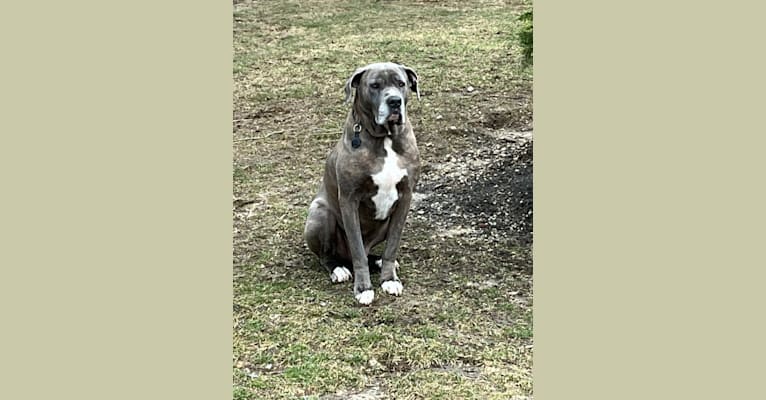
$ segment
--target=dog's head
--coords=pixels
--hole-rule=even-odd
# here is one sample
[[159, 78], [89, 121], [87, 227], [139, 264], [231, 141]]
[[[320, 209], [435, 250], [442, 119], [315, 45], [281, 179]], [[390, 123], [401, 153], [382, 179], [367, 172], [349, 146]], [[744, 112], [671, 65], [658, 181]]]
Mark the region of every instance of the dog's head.
[[369, 110], [376, 124], [383, 126], [387, 124], [400, 125], [406, 123], [406, 107], [410, 93], [414, 91], [419, 99], [418, 77], [414, 70], [401, 64], [387, 62], [371, 64], [356, 70], [348, 80], [345, 86], [346, 102], [350, 99], [355, 89], [355, 105], [364, 110]]

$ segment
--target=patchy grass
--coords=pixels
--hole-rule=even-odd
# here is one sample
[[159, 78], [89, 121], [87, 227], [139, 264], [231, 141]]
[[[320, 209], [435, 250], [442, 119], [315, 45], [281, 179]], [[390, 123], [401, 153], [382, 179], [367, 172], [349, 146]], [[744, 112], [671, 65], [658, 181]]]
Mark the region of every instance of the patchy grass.
[[440, 236], [425, 219], [409, 219], [399, 256], [404, 293], [399, 299], [378, 293], [372, 307], [359, 307], [352, 297], [351, 284], [333, 285], [301, 239], [307, 208], [319, 183], [326, 154], [337, 140], [348, 107], [342, 104], [344, 82], [356, 67], [375, 61], [393, 60], [414, 67], [420, 75], [422, 100], [410, 102], [412, 121], [420, 144], [425, 176], [438, 181], [436, 165], [451, 156], [484, 144], [494, 131], [529, 125], [522, 117], [531, 114], [531, 71], [521, 65], [522, 55], [516, 36], [521, 26], [517, 17], [532, 6], [530, 2], [486, 1], [255, 1], [234, 1], [234, 147], [233, 152], [234, 216], [233, 399], [341, 398], [368, 390], [373, 398], [477, 398], [500, 399], [532, 395], [532, 293], [530, 249], [512, 240], [491, 240], [480, 235]]

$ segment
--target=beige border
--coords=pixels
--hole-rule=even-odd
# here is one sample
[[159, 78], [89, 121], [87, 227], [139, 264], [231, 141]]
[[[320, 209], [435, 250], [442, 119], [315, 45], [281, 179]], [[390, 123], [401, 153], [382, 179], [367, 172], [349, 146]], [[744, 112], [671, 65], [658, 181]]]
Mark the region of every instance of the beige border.
[[764, 107], [763, 12], [753, 5], [694, 2], [557, 2], [535, 1], [535, 187], [535, 399], [738, 399], [763, 397], [761, 378], [763, 351], [764, 260], [762, 247], [764, 218]]
[[[132, 2], [106, 9], [99, 3], [33, 3], [0, 9], [3, 57], [0, 130], [0, 175], [3, 189], [0, 300], [3, 323], [1, 398], [230, 398], [230, 228], [231, 4]], [[763, 353], [761, 240], [764, 221], [762, 107], [764, 61], [760, 55], [763, 11], [737, 5], [663, 2], [634, 4], [543, 2], [535, 3], [535, 284], [535, 399], [749, 398], [762, 392], [758, 374]]]
[[0, 181], [2, 186], [0, 220], [0, 312], [2, 323], [0, 398], [155, 399], [225, 399], [231, 397], [231, 2], [117, 2], [60, 2], [8, 3], [0, 7], [0, 99]]

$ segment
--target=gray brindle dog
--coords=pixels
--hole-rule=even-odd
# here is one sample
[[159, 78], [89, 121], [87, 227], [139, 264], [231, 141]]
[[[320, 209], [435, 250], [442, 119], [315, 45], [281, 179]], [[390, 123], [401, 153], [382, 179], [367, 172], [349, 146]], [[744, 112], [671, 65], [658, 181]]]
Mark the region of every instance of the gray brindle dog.
[[[396, 259], [402, 232], [420, 170], [419, 154], [414, 133], [406, 109], [412, 91], [420, 98], [417, 73], [412, 69], [396, 63], [374, 63], [356, 70], [345, 85], [346, 102], [355, 94], [353, 104], [345, 123], [341, 138], [326, 160], [324, 176], [317, 193], [309, 208], [304, 235], [309, 248], [319, 257], [320, 263], [328, 272], [332, 282], [339, 283], [350, 279], [352, 266], [354, 281], [353, 292], [359, 304], [370, 305], [374, 299], [374, 292], [370, 277], [370, 268], [380, 268], [383, 291], [394, 296], [401, 295], [403, 287], [397, 275], [398, 263]], [[387, 241], [382, 257], [369, 254], [370, 249], [383, 241]]]

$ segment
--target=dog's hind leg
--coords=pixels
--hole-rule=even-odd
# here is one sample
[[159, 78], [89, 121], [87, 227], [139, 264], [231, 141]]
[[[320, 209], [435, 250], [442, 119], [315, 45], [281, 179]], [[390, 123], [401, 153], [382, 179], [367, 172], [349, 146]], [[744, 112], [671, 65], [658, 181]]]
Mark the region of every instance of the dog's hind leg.
[[337, 224], [335, 217], [327, 208], [323, 199], [317, 197], [310, 205], [304, 232], [304, 236], [309, 249], [319, 257], [320, 265], [327, 270], [333, 283], [348, 281], [352, 275], [348, 267], [350, 263], [345, 261], [338, 253]]

